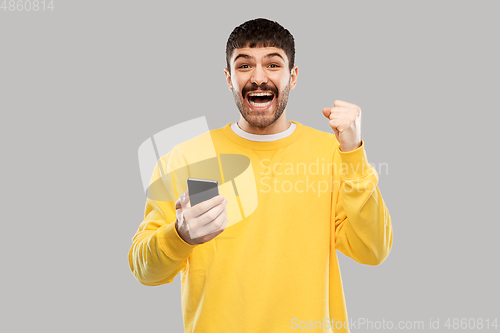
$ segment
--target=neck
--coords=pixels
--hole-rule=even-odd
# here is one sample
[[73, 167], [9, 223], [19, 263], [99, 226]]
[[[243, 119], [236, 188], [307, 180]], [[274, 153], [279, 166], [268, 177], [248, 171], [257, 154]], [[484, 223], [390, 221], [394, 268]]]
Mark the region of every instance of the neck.
[[280, 133], [288, 129], [292, 124], [286, 120], [285, 112], [281, 117], [272, 124], [264, 128], [258, 127], [253, 126], [249, 123], [241, 116], [237, 124], [242, 130], [248, 133], [260, 135], [266, 135]]

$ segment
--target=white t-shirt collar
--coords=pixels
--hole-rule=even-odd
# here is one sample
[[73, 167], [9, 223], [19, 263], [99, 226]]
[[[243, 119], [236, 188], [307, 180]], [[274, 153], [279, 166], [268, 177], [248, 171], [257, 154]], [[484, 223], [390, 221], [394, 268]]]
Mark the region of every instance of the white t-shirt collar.
[[266, 142], [278, 140], [286, 137], [292, 134], [296, 128], [296, 124], [292, 123], [290, 127], [286, 130], [282, 132], [273, 134], [261, 135], [249, 133], [244, 131], [239, 127], [237, 123], [232, 123], [231, 128], [234, 133], [243, 138], [248, 140], [255, 141]]

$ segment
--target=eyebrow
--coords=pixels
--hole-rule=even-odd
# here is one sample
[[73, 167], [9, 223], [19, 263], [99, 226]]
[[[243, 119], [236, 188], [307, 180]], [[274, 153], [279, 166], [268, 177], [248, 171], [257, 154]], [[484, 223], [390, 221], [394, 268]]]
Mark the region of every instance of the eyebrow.
[[[235, 63], [237, 59], [242, 58], [250, 59], [254, 59], [255, 58], [247, 54], [243, 53], [241, 53], [235, 57], [234, 61]], [[284, 61], [283, 57], [278, 53], [276, 52], [271, 53], [267, 54], [264, 58], [267, 58], [276, 57], [276, 56], [280, 58]]]

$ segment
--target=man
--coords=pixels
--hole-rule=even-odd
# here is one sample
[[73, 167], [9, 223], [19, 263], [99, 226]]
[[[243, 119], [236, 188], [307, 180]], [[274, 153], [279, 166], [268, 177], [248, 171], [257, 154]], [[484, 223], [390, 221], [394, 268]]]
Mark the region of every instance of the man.
[[[321, 332], [348, 331], [347, 316], [336, 250], [363, 264], [378, 265], [385, 260], [392, 246], [392, 228], [389, 214], [377, 186], [378, 174], [367, 162], [360, 130], [361, 109], [353, 104], [336, 100], [333, 108], [322, 109], [334, 133], [326, 133], [285, 118], [289, 91], [297, 85], [298, 69], [294, 64], [294, 41], [292, 35], [278, 23], [264, 19], [256, 19], [244, 23], [232, 31], [227, 43], [225, 76], [240, 113], [240, 121], [209, 132], [217, 155], [215, 171], [208, 177], [207, 168], [189, 162], [204, 150], [196, 148], [205, 141], [197, 137], [177, 146], [156, 165], [152, 180], [161, 178], [162, 167], [170, 176], [163, 178], [164, 192], [175, 193], [176, 202], [156, 200], [148, 195], [144, 220], [135, 235], [129, 254], [130, 268], [140, 283], [152, 286], [172, 282], [174, 277], [181, 271], [183, 320], [186, 332], [222, 333], [229, 332], [292, 332], [298, 329], [314, 329]], [[250, 214], [246, 214], [251, 186], [238, 186], [234, 195], [231, 187], [224, 187], [226, 196], [221, 195], [191, 207], [185, 184], [187, 177], [217, 179], [221, 187], [238, 179], [237, 174], [229, 175], [224, 160], [230, 154], [238, 154], [248, 159], [258, 204]]]

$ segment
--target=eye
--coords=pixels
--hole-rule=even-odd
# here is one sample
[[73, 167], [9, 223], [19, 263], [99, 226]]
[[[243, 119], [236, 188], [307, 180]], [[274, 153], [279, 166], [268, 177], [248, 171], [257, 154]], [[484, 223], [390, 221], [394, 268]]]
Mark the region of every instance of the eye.
[[269, 67], [272, 68], [278, 68], [281, 67], [277, 64], [270, 64]]
[[244, 68], [242, 69], [246, 68], [249, 68], [248, 65], [244, 64], [238, 67], [239, 68]]

